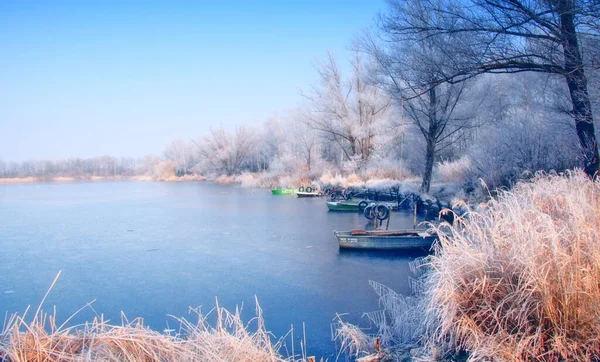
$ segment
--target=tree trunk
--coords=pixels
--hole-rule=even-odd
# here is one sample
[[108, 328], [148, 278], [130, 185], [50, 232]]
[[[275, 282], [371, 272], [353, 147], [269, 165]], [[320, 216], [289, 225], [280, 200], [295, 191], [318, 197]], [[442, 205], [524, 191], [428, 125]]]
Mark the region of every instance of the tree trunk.
[[426, 135], [426, 160], [424, 173], [420, 191], [423, 193], [428, 193], [430, 189], [435, 153], [435, 149], [437, 141], [436, 136], [438, 130], [437, 107], [437, 98], [435, 87], [429, 90], [429, 110], [428, 114], [429, 120], [429, 124], [428, 131]]
[[573, 0], [558, 0], [558, 7], [561, 23], [561, 31], [563, 39], [563, 48], [565, 60], [565, 76], [571, 97], [576, 128], [582, 150], [584, 161], [584, 170], [588, 176], [594, 177], [598, 171], [600, 166], [600, 162], [595, 134], [591, 104], [587, 88], [587, 79], [584, 73], [582, 57], [579, 48], [573, 15], [574, 5]]
[[421, 186], [420, 191], [423, 193], [428, 193], [430, 189], [432, 174], [433, 167], [435, 154], [435, 143], [433, 139], [429, 138], [427, 140], [425, 169], [424, 172]]
[[358, 151], [355, 138], [353, 137], [348, 137], [349, 143], [350, 143], [351, 155], [353, 159], [356, 155], [357, 155]]

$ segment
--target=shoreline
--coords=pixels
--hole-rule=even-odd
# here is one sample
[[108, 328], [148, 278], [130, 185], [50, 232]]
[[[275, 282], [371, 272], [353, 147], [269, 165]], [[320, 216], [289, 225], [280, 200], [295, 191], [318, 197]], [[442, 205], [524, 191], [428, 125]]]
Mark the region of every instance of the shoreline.
[[178, 177], [176, 176], [164, 178], [155, 178], [151, 176], [83, 176], [79, 177], [67, 176], [39, 177], [0, 178], [0, 185], [21, 184], [46, 183], [58, 183], [79, 182], [83, 181], [87, 182], [120, 181], [136, 181], [149, 182], [153, 181], [162, 182], [182, 182], [203, 181], [207, 180], [203, 176], [193, 175], [189, 176]]
[[[221, 175], [217, 177], [210, 177], [199, 175], [190, 175], [180, 176], [172, 175], [160, 177], [146, 175], [126, 176], [122, 175], [114, 176], [76, 176], [31, 177], [9, 178], [0, 178], [0, 185], [14, 185], [56, 183], [99, 182], [131, 181], [138, 182], [195, 182], [210, 181], [218, 184], [244, 188], [263, 189], [271, 189], [276, 188], [283, 183], [272, 180], [273, 176], [278, 178], [283, 176], [267, 175], [266, 180], [264, 174], [258, 173], [247, 173], [233, 176]], [[432, 181], [430, 192], [426, 194], [420, 193], [418, 180], [413, 177], [401, 180], [388, 178], [362, 178], [354, 174], [343, 176], [337, 174], [333, 175], [328, 173], [316, 179], [299, 177], [290, 184], [295, 185], [318, 183], [325, 186], [349, 188], [361, 188], [384, 189], [392, 187], [396, 187], [405, 194], [421, 195], [422, 199], [437, 204], [452, 205], [457, 198], [466, 202], [464, 191], [461, 183], [456, 182]]]

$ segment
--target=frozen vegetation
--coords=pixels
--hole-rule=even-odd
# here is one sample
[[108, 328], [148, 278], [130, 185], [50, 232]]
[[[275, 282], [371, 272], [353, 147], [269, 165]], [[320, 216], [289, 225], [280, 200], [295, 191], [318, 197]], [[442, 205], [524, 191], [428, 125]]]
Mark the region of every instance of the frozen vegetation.
[[443, 224], [436, 227], [441, 239], [435, 254], [415, 263], [411, 280], [414, 294], [409, 296], [400, 295], [377, 283], [371, 282], [380, 299], [381, 310], [365, 314], [375, 327], [368, 332], [340, 321], [336, 335], [345, 351], [357, 357], [373, 354], [373, 337], [381, 338], [384, 353], [398, 360], [533, 361], [594, 361], [600, 359], [600, 346], [597, 338], [600, 326], [599, 302], [600, 254], [598, 222], [600, 206], [600, 183], [589, 179], [582, 171], [560, 175], [537, 174], [532, 180], [519, 182], [513, 190], [500, 192], [478, 212], [471, 211], [462, 217], [456, 217], [454, 225]]
[[[59, 323], [55, 307], [53, 314], [47, 314], [42, 309], [43, 300], [35, 312], [29, 308], [22, 314], [15, 314], [7, 318], [0, 333], [0, 360], [13, 362], [36, 361], [133, 361], [267, 361], [268, 362], [306, 360], [306, 350], [300, 347], [298, 356], [288, 350], [285, 357], [280, 351], [285, 340], [273, 341], [273, 336], [266, 330], [260, 307], [256, 301], [256, 317], [246, 324], [241, 318], [239, 308], [234, 313], [218, 306], [218, 301], [215, 308], [206, 314], [194, 309], [191, 313], [195, 321], [173, 317], [174, 329], [166, 329], [161, 333], [144, 326], [143, 320], [139, 318], [130, 320], [122, 313], [121, 324], [112, 324], [101, 315], [82, 325], [69, 326], [69, 321], [74, 315]], [[83, 307], [93, 309], [90, 304]], [[208, 323], [209, 318], [215, 323]], [[53, 284], [57, 281], [59, 274]]]

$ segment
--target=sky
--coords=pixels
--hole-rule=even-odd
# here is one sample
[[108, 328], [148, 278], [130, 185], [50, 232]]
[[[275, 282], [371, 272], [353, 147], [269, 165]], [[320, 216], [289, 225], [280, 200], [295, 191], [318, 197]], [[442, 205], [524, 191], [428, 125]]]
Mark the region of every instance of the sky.
[[316, 79], [315, 65], [324, 60], [329, 50], [342, 60], [350, 57], [349, 47], [354, 36], [373, 24], [378, 12], [385, 8], [384, 0], [224, 1], [99, 1], [2, 0], [0, 4], [0, 161], [17, 161], [110, 155], [121, 157], [140, 157], [149, 153], [160, 154], [167, 143], [177, 138], [190, 139], [207, 134], [211, 128], [223, 127], [230, 129], [242, 124], [256, 126], [278, 113], [294, 108], [302, 100], [299, 91], [308, 89]]

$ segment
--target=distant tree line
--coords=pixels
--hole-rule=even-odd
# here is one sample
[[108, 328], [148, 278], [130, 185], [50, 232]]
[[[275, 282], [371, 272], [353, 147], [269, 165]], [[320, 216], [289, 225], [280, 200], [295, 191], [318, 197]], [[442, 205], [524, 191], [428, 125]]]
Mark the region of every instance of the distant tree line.
[[33, 177], [43, 178], [48, 177], [67, 176], [71, 177], [94, 176], [100, 176], [104, 177], [113, 176], [131, 176], [136, 174], [136, 169], [138, 161], [132, 158], [118, 158], [110, 156], [101, 156], [103, 157], [85, 158], [71, 158], [63, 160], [42, 160], [18, 162], [8, 162], [0, 160], [0, 177], [6, 178]]

